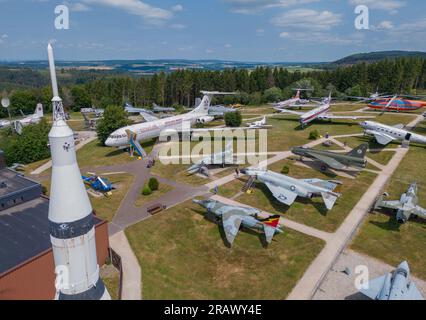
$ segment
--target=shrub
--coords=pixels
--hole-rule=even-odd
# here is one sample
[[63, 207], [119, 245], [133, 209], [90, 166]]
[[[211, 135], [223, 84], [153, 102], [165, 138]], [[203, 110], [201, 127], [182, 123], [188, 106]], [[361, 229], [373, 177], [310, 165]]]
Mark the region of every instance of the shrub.
[[142, 194], [145, 196], [147, 196], [151, 194], [152, 194], [152, 192], [151, 188], [147, 185], [142, 189]]
[[312, 140], [316, 140], [318, 139], [320, 135], [318, 131], [319, 130], [314, 130], [310, 132], [309, 135], [309, 139]]
[[159, 189], [159, 180], [158, 182], [157, 178], [153, 177], [149, 179], [148, 185], [151, 190], [151, 191], [155, 191]]
[[286, 175], [289, 174], [290, 170], [289, 166], [285, 165], [284, 165], [281, 171], [281, 173]]
[[224, 117], [225, 122], [226, 126], [231, 127], [237, 127], [241, 126], [242, 120], [242, 116], [240, 111], [238, 111], [234, 112], [226, 113]]

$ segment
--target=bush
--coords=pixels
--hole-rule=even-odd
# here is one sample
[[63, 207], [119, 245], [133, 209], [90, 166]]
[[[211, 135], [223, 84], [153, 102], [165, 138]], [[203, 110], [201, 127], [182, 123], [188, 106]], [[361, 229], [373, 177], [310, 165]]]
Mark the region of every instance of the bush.
[[283, 96], [282, 90], [276, 87], [271, 87], [273, 88], [267, 89], [264, 93], [264, 99], [265, 101], [270, 103], [275, 102], [282, 100]]
[[97, 129], [98, 138], [103, 145], [111, 133], [120, 128], [130, 124], [130, 122], [127, 118], [127, 114], [123, 108], [116, 106], [108, 106], [105, 110], [103, 117], [97, 124]]
[[155, 191], [159, 189], [159, 180], [158, 182], [157, 178], [154, 177], [150, 178], [150, 179], [148, 183], [149, 188], [153, 191]]
[[142, 189], [142, 194], [145, 196], [147, 196], [151, 194], [152, 194], [152, 192], [151, 188], [147, 185]]
[[309, 140], [316, 140], [318, 139], [320, 135], [318, 131], [319, 130], [313, 130], [315, 131], [311, 131], [309, 134]]
[[289, 166], [285, 165], [284, 165], [281, 171], [281, 173], [286, 175], [289, 174], [290, 170]]
[[226, 113], [224, 117], [225, 122], [226, 126], [231, 127], [237, 127], [241, 126], [242, 120], [242, 116], [240, 111], [238, 111], [234, 112]]

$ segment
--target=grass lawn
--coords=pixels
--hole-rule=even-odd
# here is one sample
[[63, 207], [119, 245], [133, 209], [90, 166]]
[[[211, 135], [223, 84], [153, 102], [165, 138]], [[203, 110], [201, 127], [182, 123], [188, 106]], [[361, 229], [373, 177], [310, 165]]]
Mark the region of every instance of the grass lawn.
[[140, 207], [147, 203], [148, 203], [173, 190], [173, 187], [169, 185], [162, 183], [160, 183], [159, 188], [158, 190], [154, 191], [149, 195], [143, 195], [142, 193], [142, 189], [140, 194], [136, 200], [135, 205], [136, 207]]
[[242, 230], [237, 237], [231, 250], [225, 246], [218, 226], [204, 218], [205, 210], [189, 201], [176, 207], [172, 208], [127, 229], [126, 234], [143, 270], [142, 292], [145, 299], [276, 299], [285, 299], [309, 265], [323, 247], [323, 241], [288, 230], [283, 234], [276, 235], [273, 242], [264, 249], [257, 233]]
[[127, 152], [113, 148], [103, 146], [96, 140], [89, 143], [77, 151], [77, 156], [79, 165], [81, 168], [86, 167], [100, 166], [98, 165], [106, 166], [110, 166], [119, 164], [123, 164], [130, 161], [134, 160], [136, 158], [131, 158]]
[[80, 120], [82, 121], [69, 121], [67, 122], [70, 127], [73, 131], [86, 131], [88, 130], [85, 124], [84, 120]]
[[[269, 169], [279, 173], [284, 165], [290, 166], [290, 176], [301, 179], [314, 178], [338, 180], [344, 184], [336, 190], [342, 193], [342, 197], [338, 199], [334, 207], [331, 211], [327, 212], [321, 197], [310, 199], [298, 198], [294, 204], [290, 207], [286, 206], [275, 199], [267, 187], [261, 183], [256, 183], [256, 187], [253, 194], [248, 194], [244, 193], [234, 200], [266, 211], [275, 214], [282, 214], [289, 219], [329, 232], [335, 232], [340, 225], [374, 180], [377, 175], [367, 172], [361, 172], [356, 179], [349, 179], [336, 176], [329, 176], [317, 171], [295, 165], [289, 160], [284, 160], [271, 165]], [[240, 192], [247, 178], [245, 177], [240, 180], [233, 181], [219, 188], [219, 193], [226, 197], [231, 197]]]
[[112, 196], [108, 197], [94, 197], [90, 195], [90, 199], [97, 216], [110, 222], [112, 221], [122, 201], [126, 195], [130, 187], [134, 180], [133, 175], [127, 174], [118, 174], [116, 175], [112, 175], [106, 176], [112, 184], [118, 187], [118, 189], [112, 191]]
[[118, 300], [119, 298], [119, 276], [120, 274], [118, 270], [114, 268], [111, 264], [108, 264], [103, 266], [100, 271], [100, 275], [113, 301], [114, 300]]
[[[420, 277], [426, 280], [426, 220], [418, 219], [411, 220], [403, 225], [399, 225], [396, 221], [395, 216], [395, 212], [384, 210], [370, 216], [363, 226], [352, 244], [352, 248], [382, 260], [391, 265], [396, 265], [405, 259], [408, 261], [413, 272]], [[399, 199], [401, 194], [406, 191], [410, 183], [418, 181], [418, 194], [420, 202], [419, 206], [426, 207], [426, 173], [423, 166], [426, 162], [426, 154], [423, 147], [411, 147], [409, 153], [403, 160], [400, 166], [388, 183], [385, 189], [389, 194], [389, 200], [395, 200]]]

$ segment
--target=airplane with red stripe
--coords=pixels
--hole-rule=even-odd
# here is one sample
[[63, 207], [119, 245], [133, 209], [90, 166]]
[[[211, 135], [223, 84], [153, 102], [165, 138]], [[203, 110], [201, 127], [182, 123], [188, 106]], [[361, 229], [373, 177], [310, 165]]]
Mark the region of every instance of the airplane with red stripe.
[[330, 113], [331, 93], [330, 93], [329, 97], [323, 100], [319, 106], [305, 113], [276, 107], [274, 109], [279, 111], [282, 113], [286, 113], [300, 116], [299, 120], [302, 128], [306, 127], [309, 123], [317, 119], [320, 120], [344, 119], [350, 119], [354, 120], [368, 118], [375, 118], [371, 116], [342, 116], [334, 115]]

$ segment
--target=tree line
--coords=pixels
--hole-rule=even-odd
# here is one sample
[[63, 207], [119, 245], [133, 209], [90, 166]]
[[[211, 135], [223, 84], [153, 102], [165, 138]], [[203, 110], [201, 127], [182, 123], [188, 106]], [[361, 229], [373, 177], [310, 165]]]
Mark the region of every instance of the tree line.
[[[347, 95], [367, 96], [378, 88], [379, 92], [413, 94], [420, 90], [426, 89], [426, 58], [401, 58], [400, 59], [384, 60], [372, 64], [362, 63], [351, 66], [344, 66], [329, 70], [315, 70], [306, 72], [292, 71], [282, 68], [258, 67], [254, 70], [228, 69], [222, 71], [178, 70], [168, 74], [163, 72], [151, 76], [135, 77], [119, 73], [111, 75], [92, 73], [82, 76], [81, 72], [71, 71], [62, 71], [60, 75], [68, 80], [62, 83], [60, 90], [66, 108], [76, 111], [83, 107], [94, 106], [104, 108], [110, 105], [122, 105], [125, 101], [137, 106], [149, 107], [154, 103], [170, 106], [193, 106], [195, 99], [200, 96], [200, 90], [235, 91], [239, 93], [234, 96], [217, 97], [215, 103], [236, 103], [256, 105], [288, 98], [293, 95], [292, 89], [298, 87], [314, 90], [307, 95], [319, 97], [328, 95], [329, 90], [336, 97]], [[32, 113], [38, 101], [42, 103], [48, 113], [51, 108], [51, 88], [46, 86], [29, 89], [16, 89], [10, 94], [12, 114], [20, 114], [20, 109], [25, 113]], [[31, 81], [39, 80], [35, 74], [30, 72]], [[6, 115], [3, 109], [0, 116]]]

